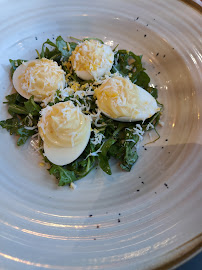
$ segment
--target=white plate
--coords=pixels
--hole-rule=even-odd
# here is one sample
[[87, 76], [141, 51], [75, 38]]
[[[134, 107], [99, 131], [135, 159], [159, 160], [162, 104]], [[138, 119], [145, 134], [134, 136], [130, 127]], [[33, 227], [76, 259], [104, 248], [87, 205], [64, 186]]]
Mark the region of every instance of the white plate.
[[[201, 205], [201, 156], [202, 151], [201, 108], [202, 92], [200, 71], [202, 67], [201, 42], [201, 30], [202, 20], [200, 12], [182, 1], [138, 0], [67, 1], [63, 0], [53, 1], [8, 1], [1, 0], [0, 21], [0, 85], [1, 119], [7, 118], [6, 106], [2, 104], [5, 95], [11, 92], [12, 88], [9, 76], [9, 58], [14, 59], [20, 58], [29, 59], [36, 57], [35, 49], [40, 49], [41, 44], [48, 38], [52, 40], [61, 34], [65, 39], [69, 36], [82, 37], [97, 37], [102, 39], [108, 44], [114, 46], [119, 43], [119, 48], [126, 48], [144, 56], [143, 61], [154, 85], [159, 85], [159, 100], [164, 103], [165, 109], [162, 119], [166, 125], [158, 128], [161, 138], [156, 142], [139, 151], [140, 158], [130, 173], [120, 171], [114, 162], [112, 166], [113, 176], [107, 176], [100, 170], [95, 170], [84, 179], [77, 182], [77, 189], [73, 191], [67, 187], [58, 187], [53, 177], [43, 168], [39, 166], [40, 158], [28, 144], [20, 148], [16, 147], [16, 139], [1, 129], [0, 185], [0, 269], [144, 269], [166, 269], [178, 264], [197, 251], [202, 244], [201, 233], [202, 224]], [[146, 135], [144, 143], [149, 139]]]

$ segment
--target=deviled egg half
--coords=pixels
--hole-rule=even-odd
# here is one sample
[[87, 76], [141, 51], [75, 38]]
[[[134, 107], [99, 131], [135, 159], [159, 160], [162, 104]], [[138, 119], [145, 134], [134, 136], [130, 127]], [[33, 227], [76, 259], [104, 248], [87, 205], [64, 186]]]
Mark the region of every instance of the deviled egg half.
[[91, 129], [91, 120], [89, 116], [84, 115], [79, 107], [75, 107], [72, 101], [58, 103], [52, 106], [48, 106], [41, 111], [41, 116], [40, 120], [38, 124], [39, 133], [44, 143], [44, 152], [46, 157], [53, 163], [57, 165], [65, 165], [71, 163], [81, 155], [88, 143], [90, 137]]
[[87, 40], [77, 45], [70, 58], [73, 68], [78, 77], [84, 80], [88, 80], [97, 79], [103, 76], [104, 75], [109, 73], [112, 67], [114, 59], [114, 54], [110, 46], [103, 44], [96, 40]]
[[101, 112], [110, 118], [118, 121], [129, 122], [144, 120], [150, 117], [160, 110], [158, 106], [156, 101], [152, 95], [142, 88], [132, 83], [128, 78], [124, 78], [120, 76], [115, 76], [104, 81], [95, 91], [95, 95], [97, 99], [97, 105]]
[[28, 99], [33, 95], [34, 96], [34, 100], [39, 102], [43, 101], [48, 98], [51, 99], [54, 95], [56, 91], [64, 88], [65, 84], [65, 73], [59, 65], [55, 61], [44, 58], [40, 59], [32, 60], [27, 62], [23, 62], [15, 71], [13, 75], [13, 83], [14, 87], [19, 94]]

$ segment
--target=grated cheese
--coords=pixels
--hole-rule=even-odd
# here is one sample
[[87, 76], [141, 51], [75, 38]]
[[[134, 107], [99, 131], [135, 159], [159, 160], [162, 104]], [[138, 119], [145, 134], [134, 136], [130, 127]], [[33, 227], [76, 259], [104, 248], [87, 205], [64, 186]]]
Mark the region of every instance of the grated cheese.
[[93, 145], [101, 144], [102, 140], [105, 138], [104, 134], [100, 133], [98, 133], [100, 132], [96, 129], [93, 130], [94, 136], [95, 137], [91, 138], [91, 143], [95, 144]]
[[134, 132], [133, 131], [133, 135], [137, 135], [139, 138], [141, 142], [143, 139], [143, 137], [144, 133], [145, 133], [140, 124], [136, 124], [136, 127], [133, 128]]
[[154, 128], [153, 124], [149, 123], [146, 127], [147, 132], [149, 129], [153, 129]]

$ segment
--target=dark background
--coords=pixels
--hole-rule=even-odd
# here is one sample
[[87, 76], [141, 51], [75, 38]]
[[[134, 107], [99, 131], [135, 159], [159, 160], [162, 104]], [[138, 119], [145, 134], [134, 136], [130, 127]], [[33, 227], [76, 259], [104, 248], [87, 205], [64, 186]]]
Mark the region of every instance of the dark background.
[[193, 258], [181, 266], [176, 269], [177, 270], [202, 270], [202, 251], [201, 253], [197, 255]]

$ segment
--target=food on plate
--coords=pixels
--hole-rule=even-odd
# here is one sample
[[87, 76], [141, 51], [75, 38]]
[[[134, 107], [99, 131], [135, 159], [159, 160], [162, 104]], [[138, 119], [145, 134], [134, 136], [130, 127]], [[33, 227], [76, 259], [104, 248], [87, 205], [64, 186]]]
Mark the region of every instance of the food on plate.
[[108, 79], [101, 84], [95, 91], [95, 95], [97, 99], [97, 104], [99, 109], [107, 116], [115, 120], [126, 122], [137, 121], [145, 121], [145, 119], [149, 118], [153, 115], [160, 110], [155, 99], [152, 95], [142, 88], [132, 83], [129, 78], [124, 78], [120, 76], [116, 76]]
[[72, 162], [80, 156], [84, 150], [89, 140], [91, 131], [91, 121], [89, 116], [83, 114], [79, 106], [74, 106], [72, 101], [58, 103], [52, 106], [48, 106], [41, 111], [41, 117], [38, 124], [39, 133], [44, 143], [44, 155], [53, 163], [57, 165], [64, 165], [68, 164]]
[[60, 35], [54, 43], [48, 39], [42, 46], [41, 54], [37, 51], [37, 59], [28, 61], [20, 59], [16, 60], [9, 60], [11, 64], [11, 77], [13, 74], [13, 85], [17, 92], [6, 96], [8, 112], [12, 116], [8, 119], [0, 121], [1, 126], [18, 137], [17, 146], [25, 144], [27, 140], [31, 138], [31, 143], [35, 150], [41, 154], [48, 167], [49, 173], [57, 178], [59, 186], [70, 185], [75, 181], [85, 177], [95, 166], [99, 166], [105, 173], [111, 175], [110, 157], [116, 159], [121, 169], [129, 172], [138, 158], [138, 144], [143, 138], [144, 133], [150, 130], [154, 130], [157, 136], [156, 141], [160, 136], [156, 128], [159, 122], [164, 106], [158, 102], [158, 90], [150, 83], [150, 79], [145, 70], [142, 63], [142, 56], [137, 55], [130, 51], [109, 47], [97, 38], [66, 42]]
[[101, 77], [106, 74], [109, 74], [113, 64], [114, 58], [114, 54], [111, 48], [111, 47], [101, 43], [97, 40], [85, 40], [85, 41], [76, 46], [75, 50], [72, 52], [72, 56], [70, 58], [73, 68], [76, 73], [78, 77], [84, 80], [90, 80], [97, 79]]
[[19, 94], [24, 97], [28, 99], [32, 96], [34, 96], [34, 100], [39, 102], [45, 99], [53, 97], [57, 89], [63, 89], [65, 84], [65, 73], [61, 67], [55, 61], [44, 58], [41, 59], [32, 60], [27, 62], [23, 62], [14, 72], [13, 77], [13, 83], [14, 87]]

